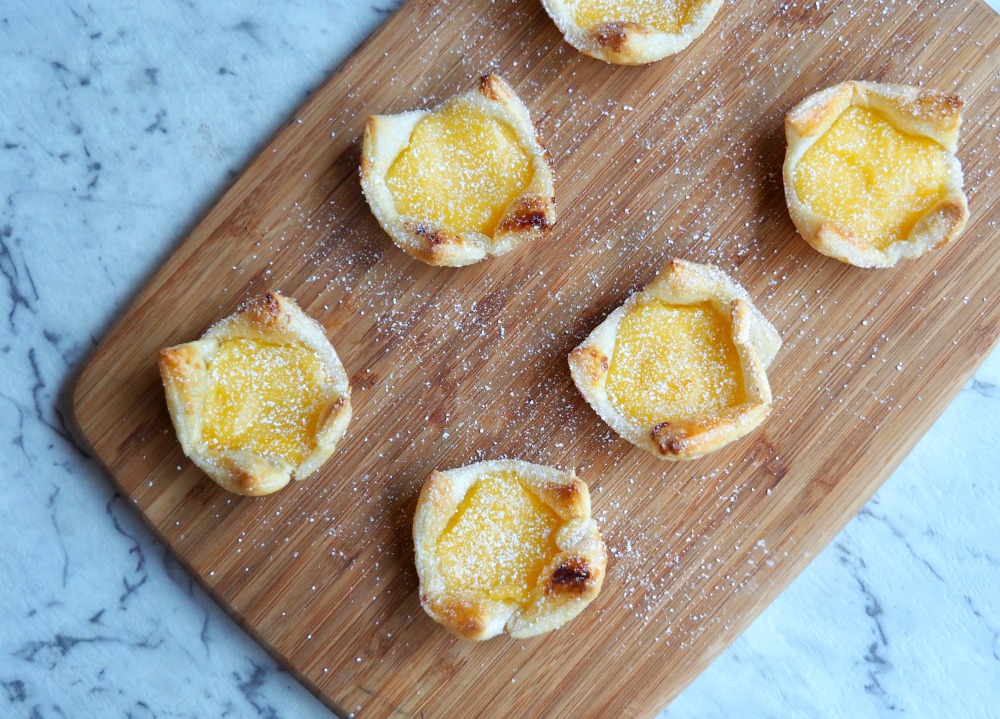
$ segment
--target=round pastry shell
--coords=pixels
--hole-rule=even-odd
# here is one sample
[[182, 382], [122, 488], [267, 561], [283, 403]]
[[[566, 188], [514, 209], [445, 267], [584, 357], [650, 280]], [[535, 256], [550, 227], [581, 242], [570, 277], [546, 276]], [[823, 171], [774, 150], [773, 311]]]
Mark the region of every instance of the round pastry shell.
[[647, 64], [677, 53], [686, 48], [705, 31], [722, 5], [722, 0], [708, 0], [697, 7], [692, 18], [676, 33], [666, 33], [655, 30], [641, 23], [622, 21], [611, 22], [589, 29], [582, 28], [575, 21], [570, 2], [566, 0], [542, 0], [543, 5], [569, 44], [588, 56], [614, 64], [631, 65]]

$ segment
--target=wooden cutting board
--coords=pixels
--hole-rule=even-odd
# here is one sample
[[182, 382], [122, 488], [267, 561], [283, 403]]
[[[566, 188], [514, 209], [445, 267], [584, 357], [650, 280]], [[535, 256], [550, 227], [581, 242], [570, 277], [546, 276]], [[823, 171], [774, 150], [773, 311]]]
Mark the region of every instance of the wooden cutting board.
[[[410, 0], [293, 117], [150, 281], [90, 361], [75, 391], [76, 418], [94, 453], [164, 542], [237, 620], [333, 709], [361, 717], [579, 717], [650, 716], [665, 705], [759, 614], [869, 498], [954, 396], [1000, 336], [999, 141], [1000, 21], [981, 2], [731, 2], [689, 51], [645, 68], [612, 67], [580, 55], [563, 42], [537, 2]], [[565, 355], [605, 316], [673, 256], [717, 264], [736, 276], [779, 330], [786, 344], [769, 372], [777, 401], [772, 415], [758, 431], [717, 453], [686, 465], [661, 462], [613, 436], [572, 387]], [[817, 88], [851, 78], [916, 83], [959, 92], [968, 100], [960, 147], [973, 219], [964, 236], [950, 247], [895, 270], [865, 271], [822, 257], [797, 237], [786, 211], [780, 181], [785, 110]], [[409, 525], [420, 482], [431, 471], [498, 456], [575, 468], [589, 484], [611, 555], [604, 593], [584, 614], [556, 633], [530, 641], [459, 642], [419, 609]], [[160, 347], [194, 338], [243, 299], [268, 289], [284, 291], [324, 324], [352, 377], [354, 418], [340, 449], [319, 474], [266, 499], [241, 498], [223, 493], [184, 458], [173, 435], [154, 361]], [[528, 104], [555, 161], [560, 220], [551, 238], [465, 269], [434, 269], [412, 260], [394, 248], [366, 208], [358, 183], [359, 135], [367, 115], [424, 107], [471, 86], [483, 71], [502, 72]]]

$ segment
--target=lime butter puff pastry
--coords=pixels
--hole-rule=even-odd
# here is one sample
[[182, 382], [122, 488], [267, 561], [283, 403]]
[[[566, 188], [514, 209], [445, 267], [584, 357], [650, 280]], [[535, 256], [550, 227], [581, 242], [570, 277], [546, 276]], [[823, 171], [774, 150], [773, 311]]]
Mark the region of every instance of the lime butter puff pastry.
[[515, 638], [529, 637], [553, 630], [579, 614], [598, 594], [603, 583], [608, 553], [592, 515], [588, 487], [572, 472], [516, 460], [483, 461], [456, 469], [431, 473], [421, 489], [413, 523], [413, 536], [421, 605], [432, 618], [463, 639], [483, 640], [504, 632]]
[[679, 260], [670, 260], [651, 283], [615, 310], [569, 355], [570, 372], [577, 387], [599, 416], [626, 440], [666, 460], [688, 460], [712, 452], [748, 433], [762, 422], [770, 410], [772, 398], [766, 370], [782, 344], [777, 331], [752, 304], [747, 292], [718, 268]]
[[294, 301], [276, 293], [268, 293], [241, 305], [236, 312], [212, 326], [200, 339], [161, 350], [159, 364], [170, 415], [184, 453], [213, 480], [228, 491], [245, 495], [267, 495], [285, 486], [292, 479], [303, 479], [314, 472], [328, 459], [345, 432], [351, 416], [349, 377], [321, 326], [302, 311]]
[[398, 247], [420, 261], [436, 266], [462, 266], [507, 253], [522, 243], [547, 234], [556, 220], [553, 171], [525, 105], [503, 79], [493, 74], [483, 76], [475, 89], [459, 94], [431, 110], [417, 110], [396, 115], [371, 117], [365, 125], [360, 172], [362, 188], [373, 214]]
[[966, 224], [969, 212], [963, 189], [963, 173], [956, 152], [963, 102], [958, 96], [914, 87], [863, 82], [845, 82], [808, 96], [787, 114], [785, 122], [787, 149], [783, 172], [785, 193], [790, 215], [800, 235], [819, 252], [859, 267], [878, 268], [894, 266], [902, 259], [914, 259], [957, 238]]

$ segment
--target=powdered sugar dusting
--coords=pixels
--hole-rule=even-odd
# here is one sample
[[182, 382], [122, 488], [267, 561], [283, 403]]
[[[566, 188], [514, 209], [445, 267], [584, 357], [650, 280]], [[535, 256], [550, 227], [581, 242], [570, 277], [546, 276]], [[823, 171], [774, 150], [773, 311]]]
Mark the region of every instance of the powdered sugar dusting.
[[[980, 10], [892, 0], [729, 5], [689, 51], [645, 69], [604, 67], [568, 48], [536, 3], [417, 3], [394, 23], [407, 31], [396, 47], [371, 47], [336, 85], [323, 89], [263, 156], [269, 189], [229, 210], [239, 221], [231, 233], [219, 232], [191, 263], [219, 267], [222, 287], [201, 322], [223, 315], [227, 302], [270, 288], [284, 291], [322, 323], [350, 373], [355, 417], [334, 458], [314, 478], [261, 501], [235, 499], [206, 486], [188, 466], [178, 472], [168, 431], [142, 433], [143, 450], [169, 470], [138, 494], [144, 504], [182, 487], [200, 501], [174, 503], [164, 521], [170, 538], [220, 593], [323, 687], [337, 688], [412, 670], [415, 707], [453, 675], [480, 677], [482, 693], [502, 699], [522, 688], [507, 669], [543, 666], [555, 645], [593, 680], [605, 661], [682, 675], [740, 631], [861, 501], [948, 399], [951, 385], [938, 380], [993, 344], [1000, 296], [985, 250], [998, 228], [995, 208], [998, 77], [976, 69], [987, 50], [968, 41]], [[432, 469], [504, 457], [574, 468], [591, 487], [594, 511], [611, 552], [605, 589], [592, 606], [554, 636], [559, 644], [513, 643], [466, 648], [429, 629], [417, 603], [409, 527], [418, 487]], [[860, 76], [957, 90], [969, 102], [959, 145], [974, 221], [958, 245], [875, 277], [818, 255], [794, 234], [782, 196], [783, 112], [822, 86]], [[598, 419], [571, 385], [565, 356], [614, 308], [649, 281], [671, 256], [715, 264], [735, 277], [781, 334], [785, 345], [768, 372], [776, 399], [772, 415], [759, 430], [716, 454], [685, 464], [662, 463], [619, 439]], [[360, 124], [369, 115], [435, 105], [484, 71], [500, 71], [525, 101], [555, 162], [560, 219], [549, 238], [472, 267], [453, 270], [424, 267], [395, 249], [366, 209], [356, 177]], [[599, 661], [586, 647], [602, 646]]]

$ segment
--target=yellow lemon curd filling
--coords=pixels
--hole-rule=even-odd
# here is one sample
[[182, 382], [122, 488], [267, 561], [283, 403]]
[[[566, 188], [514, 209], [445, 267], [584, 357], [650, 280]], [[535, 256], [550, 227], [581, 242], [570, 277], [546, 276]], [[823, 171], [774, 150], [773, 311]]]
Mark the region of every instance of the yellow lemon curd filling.
[[673, 305], [655, 300], [639, 304], [628, 312], [620, 323], [606, 385], [609, 398], [623, 413], [645, 426], [716, 412], [746, 402], [738, 353], [732, 339], [731, 324], [708, 302], [691, 305]]
[[896, 129], [876, 111], [852, 105], [845, 111], [822, 137], [805, 152], [796, 169], [794, 177], [795, 188], [802, 201], [820, 215], [829, 218], [863, 244], [879, 249], [906, 238], [917, 220], [945, 194], [944, 186], [947, 173], [947, 154], [942, 146], [930, 139], [906, 134]]
[[508, 205], [525, 190], [533, 176], [533, 164], [511, 127], [465, 102], [456, 102], [421, 119], [414, 128], [407, 147], [397, 156], [387, 174], [387, 184], [400, 214], [459, 232], [474, 231], [491, 236]]
[[296, 466], [314, 447], [321, 413], [328, 398], [332, 375], [315, 352], [300, 344], [273, 344], [253, 339], [241, 338], [222, 342], [216, 355], [209, 365], [209, 391], [205, 402], [202, 435], [210, 448], [221, 450], [245, 450], [261, 455], [276, 455]]
[[689, 23], [694, 10], [704, 4], [704, 0], [570, 0], [568, 4], [577, 26], [587, 30], [612, 22], [632, 22], [647, 26], [658, 32], [674, 34], [680, 32], [683, 26]]
[[437, 543], [437, 558], [449, 591], [469, 592], [496, 601], [525, 601], [545, 565], [559, 551], [555, 541], [555, 533], [559, 525], [559, 517], [526, 488], [515, 471], [505, 471], [487, 475], [476, 481], [460, 504], [454, 516]]

